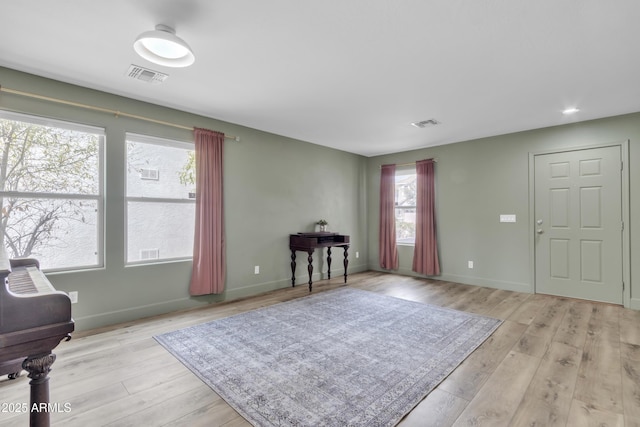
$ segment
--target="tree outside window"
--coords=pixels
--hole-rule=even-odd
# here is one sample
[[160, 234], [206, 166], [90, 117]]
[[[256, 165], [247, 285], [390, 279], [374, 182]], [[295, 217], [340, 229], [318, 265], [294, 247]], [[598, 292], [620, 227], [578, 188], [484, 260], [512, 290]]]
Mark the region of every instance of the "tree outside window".
[[102, 189], [101, 162], [104, 131], [93, 127], [0, 111], [0, 242], [10, 258], [23, 257], [38, 258], [43, 269], [66, 269], [98, 266], [102, 264], [102, 254], [100, 250], [102, 238]]

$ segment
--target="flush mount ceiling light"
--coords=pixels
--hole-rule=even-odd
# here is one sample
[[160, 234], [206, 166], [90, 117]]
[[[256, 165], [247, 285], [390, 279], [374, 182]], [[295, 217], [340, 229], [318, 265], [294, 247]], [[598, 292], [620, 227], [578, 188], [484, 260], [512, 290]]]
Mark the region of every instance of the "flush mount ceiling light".
[[568, 108], [562, 111], [562, 114], [567, 115], [575, 114], [576, 113], [580, 111], [578, 108], [572, 107], [573, 108]]
[[156, 25], [155, 30], [142, 33], [136, 40], [134, 44], [134, 50], [142, 57], [156, 64], [172, 67], [185, 67], [191, 65], [195, 60], [195, 56], [185, 41], [175, 35], [174, 29], [164, 25]]

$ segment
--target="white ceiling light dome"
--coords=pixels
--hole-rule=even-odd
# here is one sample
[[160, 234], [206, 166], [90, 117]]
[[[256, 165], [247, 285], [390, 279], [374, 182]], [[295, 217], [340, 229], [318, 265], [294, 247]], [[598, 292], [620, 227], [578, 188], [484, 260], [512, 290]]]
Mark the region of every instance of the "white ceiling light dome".
[[138, 36], [134, 44], [134, 50], [143, 58], [156, 64], [172, 67], [186, 67], [194, 63], [195, 57], [192, 51], [186, 42], [177, 36], [173, 28], [163, 25], [156, 25], [155, 30], [145, 32]]

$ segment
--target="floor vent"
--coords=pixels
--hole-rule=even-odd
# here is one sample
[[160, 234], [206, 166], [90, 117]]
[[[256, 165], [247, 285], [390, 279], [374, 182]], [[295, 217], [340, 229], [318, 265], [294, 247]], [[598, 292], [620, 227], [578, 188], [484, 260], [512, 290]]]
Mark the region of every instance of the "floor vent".
[[153, 84], [159, 84], [165, 81], [168, 77], [168, 75], [163, 73], [152, 70], [139, 66], [132, 64], [129, 68], [127, 72], [127, 76], [132, 78], [138, 80]]

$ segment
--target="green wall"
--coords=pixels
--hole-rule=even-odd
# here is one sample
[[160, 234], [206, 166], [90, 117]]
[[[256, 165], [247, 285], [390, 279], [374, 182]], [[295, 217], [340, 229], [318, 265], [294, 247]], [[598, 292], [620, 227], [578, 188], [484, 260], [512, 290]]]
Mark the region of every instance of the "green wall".
[[[192, 132], [174, 128], [24, 97], [0, 92], [0, 109], [21, 112], [98, 126], [106, 129], [105, 268], [47, 275], [56, 289], [79, 292], [79, 302], [72, 307], [77, 330], [93, 328], [218, 301], [229, 300], [289, 286], [291, 276], [288, 234], [300, 231], [313, 231], [315, 221], [323, 217], [329, 221], [329, 229], [351, 235], [349, 272], [367, 270], [366, 183], [366, 158], [356, 155], [134, 100], [38, 77], [0, 67], [0, 83], [3, 87], [144, 116], [175, 123], [212, 129], [240, 137], [240, 143], [228, 139], [225, 145], [224, 173], [225, 222], [227, 249], [226, 293], [217, 296], [191, 297], [187, 294], [192, 265], [188, 261], [125, 267], [124, 212], [125, 131], [186, 141], [193, 141]], [[307, 281], [306, 256], [298, 255], [297, 282], [305, 287]], [[332, 276], [340, 280], [343, 263], [332, 263]], [[318, 259], [316, 251], [315, 272], [322, 266], [326, 271], [326, 263]], [[253, 274], [255, 265], [260, 265], [260, 275]]]
[[[368, 173], [369, 268], [380, 270], [378, 258], [379, 189], [380, 165], [388, 163], [399, 164], [429, 158], [437, 158], [436, 173], [437, 227], [442, 274], [439, 279], [534, 293], [533, 266], [530, 236], [529, 163], [529, 154], [572, 148], [629, 141], [628, 184], [630, 245], [630, 263], [625, 301], [626, 305], [640, 310], [640, 183], [640, 114], [626, 115], [481, 139], [442, 146], [369, 158]], [[399, 248], [400, 267], [398, 273], [414, 275], [411, 269], [413, 247], [404, 246]], [[517, 223], [499, 223], [499, 214], [517, 214]], [[466, 267], [469, 260], [475, 261], [473, 270]]]
[[[47, 275], [57, 289], [79, 292], [79, 302], [72, 307], [78, 330], [98, 327], [180, 309], [257, 294], [290, 285], [290, 256], [287, 234], [313, 230], [316, 219], [327, 218], [330, 230], [351, 235], [350, 272], [378, 269], [378, 212], [380, 164], [401, 163], [436, 157], [437, 222], [442, 274], [439, 279], [534, 293], [530, 234], [529, 155], [534, 153], [624, 141], [629, 140], [629, 183], [630, 277], [625, 304], [640, 310], [640, 279], [633, 280], [640, 271], [640, 168], [640, 113], [499, 136], [383, 156], [367, 158], [183, 112], [26, 74], [0, 67], [0, 86], [97, 106], [181, 124], [212, 129], [241, 137], [241, 142], [226, 141], [225, 150], [225, 220], [227, 243], [227, 287], [223, 295], [193, 298], [188, 295], [191, 262], [178, 262], [130, 267], [124, 266], [124, 187], [125, 131], [191, 142], [192, 132], [4, 93], [0, 93], [0, 108], [105, 127], [107, 136], [106, 151], [105, 268]], [[412, 246], [400, 246], [400, 274], [411, 274]], [[297, 284], [306, 285], [305, 254], [298, 253]], [[498, 223], [498, 214], [517, 214], [517, 223]], [[340, 281], [341, 262], [333, 262], [332, 273]], [[326, 264], [316, 256], [314, 266], [326, 268]], [[260, 265], [260, 275], [254, 275], [254, 265]], [[468, 260], [474, 260], [474, 269], [467, 269]]]

